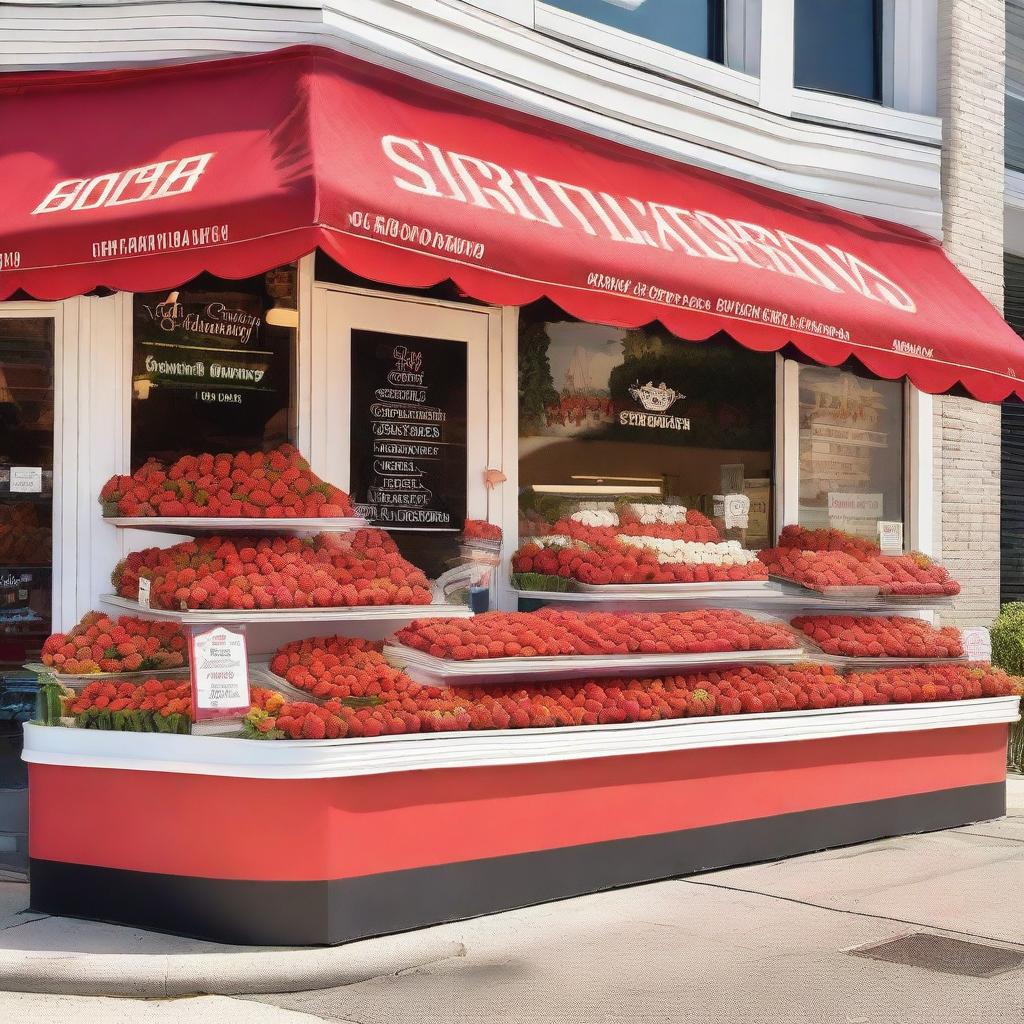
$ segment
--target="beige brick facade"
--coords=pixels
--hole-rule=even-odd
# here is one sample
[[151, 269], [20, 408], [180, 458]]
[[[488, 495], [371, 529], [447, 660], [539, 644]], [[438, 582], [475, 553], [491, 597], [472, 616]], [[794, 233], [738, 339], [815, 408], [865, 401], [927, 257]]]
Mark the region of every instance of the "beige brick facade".
[[[938, 111], [943, 120], [942, 188], [944, 244], [949, 257], [1000, 311], [1003, 303], [1003, 157], [1005, 21], [1004, 0], [939, 0]], [[941, 556], [963, 588], [953, 610], [943, 615], [944, 622], [962, 625], [988, 625], [999, 610], [1000, 557], [1000, 407], [953, 397], [942, 397], [934, 402], [935, 553]]]

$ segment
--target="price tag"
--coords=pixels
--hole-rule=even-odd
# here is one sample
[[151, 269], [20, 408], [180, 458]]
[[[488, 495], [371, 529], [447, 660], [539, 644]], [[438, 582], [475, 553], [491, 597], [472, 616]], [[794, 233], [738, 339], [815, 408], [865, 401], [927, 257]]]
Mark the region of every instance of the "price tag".
[[250, 692], [245, 631], [243, 626], [217, 626], [213, 627], [193, 627], [189, 630], [194, 720], [198, 722], [211, 719], [243, 717], [250, 707]]
[[877, 525], [879, 546], [883, 553], [903, 553], [903, 523], [894, 521], [879, 521]]
[[961, 637], [966, 657], [972, 661], [991, 662], [991, 638], [990, 631], [984, 627], [969, 627], [961, 630]]
[[736, 528], [741, 529], [747, 529], [750, 507], [750, 497], [744, 494], [731, 493], [722, 495], [714, 495], [714, 515], [723, 519], [725, 528], [730, 529]]
[[42, 467], [28, 467], [12, 466], [10, 470], [10, 493], [42, 493]]
[[147, 578], [140, 577], [138, 587], [138, 603], [141, 608], [151, 608], [150, 598], [151, 590], [151, 581]]

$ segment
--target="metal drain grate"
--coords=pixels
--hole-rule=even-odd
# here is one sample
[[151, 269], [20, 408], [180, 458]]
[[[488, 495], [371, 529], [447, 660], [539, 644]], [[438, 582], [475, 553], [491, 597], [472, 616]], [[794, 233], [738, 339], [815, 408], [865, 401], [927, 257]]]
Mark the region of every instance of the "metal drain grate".
[[942, 973], [981, 978], [991, 977], [1024, 965], [1024, 950], [967, 941], [922, 932], [907, 935], [875, 945], [848, 950], [851, 954], [877, 960], [913, 966]]

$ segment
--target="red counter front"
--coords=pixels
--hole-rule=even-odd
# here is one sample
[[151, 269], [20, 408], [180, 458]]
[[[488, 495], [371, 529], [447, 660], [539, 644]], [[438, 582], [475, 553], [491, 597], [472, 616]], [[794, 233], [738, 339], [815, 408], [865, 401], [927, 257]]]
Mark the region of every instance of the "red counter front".
[[28, 727], [25, 758], [30, 761], [32, 907], [39, 911], [97, 918], [232, 942], [279, 945], [336, 943], [707, 869], [785, 856], [879, 837], [955, 826], [1004, 814], [1006, 723], [1017, 718], [1017, 697], [964, 702], [746, 716], [611, 727], [284, 744], [202, 737], [140, 735]]

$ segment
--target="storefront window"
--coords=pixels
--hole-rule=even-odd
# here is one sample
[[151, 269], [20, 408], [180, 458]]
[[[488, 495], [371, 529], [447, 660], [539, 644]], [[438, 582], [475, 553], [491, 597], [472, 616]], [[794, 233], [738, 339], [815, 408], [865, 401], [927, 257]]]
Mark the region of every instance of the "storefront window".
[[552, 6], [684, 52], [718, 62], [722, 61], [722, 28], [724, 3], [720, 0], [547, 0]]
[[[50, 318], [0, 318], [0, 790], [18, 789], [27, 784], [25, 765], [20, 761], [22, 724], [35, 715], [35, 676], [22, 667], [27, 662], [39, 662], [41, 645], [51, 631], [54, 414], [54, 321]], [[0, 805], [0, 867], [20, 864], [14, 846], [3, 844], [25, 829], [16, 812], [20, 804], [15, 799]]]
[[904, 438], [904, 387], [900, 381], [869, 380], [838, 368], [801, 366], [799, 371], [800, 447], [799, 524], [809, 528], [835, 528], [878, 541], [880, 523], [899, 524], [886, 527], [887, 538], [901, 537], [904, 514], [903, 454]]
[[269, 449], [293, 439], [292, 404], [292, 356], [297, 323], [294, 267], [286, 267], [249, 279], [229, 281], [205, 275], [171, 292], [137, 294], [134, 299], [134, 333], [132, 423], [132, 470], [152, 456], [167, 462], [187, 453]]
[[519, 429], [520, 537], [545, 534], [558, 519], [584, 509], [613, 511], [624, 503], [685, 506], [716, 518], [715, 495], [744, 494], [751, 500], [747, 526], [728, 534], [752, 548], [766, 546], [772, 534], [772, 470], [775, 404], [774, 355], [751, 352], [723, 338], [700, 343], [683, 342], [661, 327], [630, 330], [572, 321], [548, 306], [546, 316], [522, 317], [519, 340]]
[[797, 87], [876, 101], [881, 101], [881, 39], [882, 21], [880, 0], [795, 0], [794, 83]]

